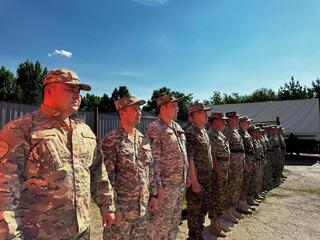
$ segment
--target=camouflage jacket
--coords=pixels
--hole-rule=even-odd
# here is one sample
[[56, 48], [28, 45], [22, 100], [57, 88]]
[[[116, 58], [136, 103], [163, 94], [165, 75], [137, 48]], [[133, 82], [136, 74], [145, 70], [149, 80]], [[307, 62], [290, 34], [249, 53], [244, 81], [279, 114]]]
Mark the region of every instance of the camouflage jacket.
[[40, 110], [10, 122], [0, 131], [0, 142], [2, 146], [0, 153], [0, 211], [4, 212], [6, 222], [9, 223], [9, 234], [8, 239], [21, 239], [21, 233], [17, 228], [22, 229], [22, 239], [72, 239], [90, 226], [90, 211], [91, 191], [95, 201], [100, 208], [102, 212], [114, 211], [113, 197], [112, 190], [102, 159], [101, 151], [97, 147], [95, 136], [88, 126], [79, 118], [74, 115], [70, 117], [71, 127], [59, 119], [60, 113], [42, 105]]
[[212, 157], [218, 161], [229, 161], [230, 156], [230, 152], [229, 145], [227, 138], [225, 137], [221, 131], [218, 131], [214, 129], [210, 129], [208, 133], [209, 137], [210, 140], [212, 144], [211, 147]]
[[274, 135], [271, 135], [270, 139], [271, 147], [272, 145], [272, 150], [278, 152], [280, 151], [280, 144], [278, 136]]
[[150, 123], [146, 131], [146, 134], [150, 140], [151, 149], [154, 161], [154, 172], [156, 180], [157, 187], [165, 187], [165, 185], [170, 185], [179, 186], [183, 185], [186, 179], [188, 167], [186, 148], [186, 140], [184, 130], [180, 127], [178, 123], [174, 122], [173, 123], [172, 127], [168, 126], [159, 116], [156, 120]]
[[246, 131], [244, 131], [240, 129], [239, 132], [239, 133], [241, 136], [242, 137], [245, 151], [245, 154], [254, 155], [254, 150], [253, 139], [250, 134]]
[[285, 151], [286, 150], [286, 146], [284, 137], [281, 135], [280, 134], [279, 139], [280, 147], [282, 151]]
[[263, 161], [264, 155], [263, 149], [263, 145], [261, 143], [259, 139], [254, 139], [253, 137], [253, 143], [255, 151], [254, 150], [255, 155], [254, 153], [255, 159], [258, 163], [259, 162]]
[[229, 143], [231, 155], [233, 153], [244, 153], [245, 151], [243, 142], [242, 138], [239, 133], [237, 129], [233, 129], [228, 126], [225, 126], [224, 130], [223, 128], [223, 133], [227, 138]]
[[121, 128], [117, 128], [100, 140], [100, 144], [103, 152], [105, 164], [111, 184], [113, 188], [115, 199], [116, 212], [122, 213], [125, 218], [130, 219], [134, 219], [146, 215], [150, 196], [149, 194], [156, 195], [156, 188], [153, 173], [153, 165], [151, 151], [149, 143], [145, 137], [136, 129], [134, 129], [135, 133], [134, 141], [133, 142], [128, 138], [128, 134]]
[[205, 185], [209, 183], [208, 178], [212, 178], [213, 168], [213, 164], [211, 152], [211, 142], [207, 132], [204, 128], [200, 129], [193, 123], [186, 131], [187, 149], [187, 153], [188, 159], [193, 159], [195, 166], [196, 173], [197, 179], [201, 185]]

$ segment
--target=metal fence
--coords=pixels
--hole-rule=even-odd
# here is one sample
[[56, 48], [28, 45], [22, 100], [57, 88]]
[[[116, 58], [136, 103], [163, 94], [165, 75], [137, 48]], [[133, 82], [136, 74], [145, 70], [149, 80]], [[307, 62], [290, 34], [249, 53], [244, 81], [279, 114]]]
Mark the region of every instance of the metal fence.
[[[91, 128], [94, 132], [96, 128], [96, 134], [98, 139], [105, 135], [109, 132], [118, 127], [119, 123], [118, 116], [115, 114], [108, 114], [102, 113], [96, 114], [93, 112], [78, 111], [78, 115], [82, 116], [86, 122]], [[39, 106], [0, 101], [0, 129], [7, 123], [17, 118], [32, 112], [36, 111], [39, 107]], [[137, 127], [143, 134], [149, 123], [155, 119], [154, 117], [142, 117], [140, 122]]]

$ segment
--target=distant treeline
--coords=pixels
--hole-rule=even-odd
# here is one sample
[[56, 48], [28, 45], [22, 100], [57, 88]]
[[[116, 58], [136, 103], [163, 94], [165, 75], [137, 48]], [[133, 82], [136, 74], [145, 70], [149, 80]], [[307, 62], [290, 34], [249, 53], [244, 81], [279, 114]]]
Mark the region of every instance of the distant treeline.
[[[42, 97], [42, 80], [48, 71], [46, 67], [42, 67], [39, 61], [33, 62], [27, 60], [19, 65], [15, 74], [10, 71], [3, 65], [0, 69], [0, 100], [22, 103], [35, 104], [40, 105]], [[265, 88], [256, 89], [253, 93], [245, 95], [240, 95], [237, 91], [230, 94], [221, 93], [218, 91], [213, 91], [212, 97], [203, 101], [205, 105], [218, 104], [227, 104], [272, 101], [302, 99], [312, 98], [320, 96], [320, 78], [311, 81], [311, 87], [302, 86], [299, 81], [291, 77], [290, 81], [282, 86], [276, 91]], [[93, 94], [86, 94], [82, 99], [81, 110], [92, 111], [98, 106], [100, 112], [115, 113], [114, 102], [123, 97], [131, 94], [126, 86], [120, 86], [114, 89], [111, 95], [104, 94], [100, 97]], [[184, 121], [187, 117], [187, 107], [192, 102], [199, 102], [199, 100], [194, 100], [192, 93], [184, 93], [172, 90], [166, 87], [154, 90], [151, 97], [143, 108], [143, 110], [152, 114], [157, 115], [158, 111], [156, 104], [155, 99], [162, 95], [172, 93], [178, 97], [185, 96], [185, 99], [179, 103], [180, 109], [178, 119]]]

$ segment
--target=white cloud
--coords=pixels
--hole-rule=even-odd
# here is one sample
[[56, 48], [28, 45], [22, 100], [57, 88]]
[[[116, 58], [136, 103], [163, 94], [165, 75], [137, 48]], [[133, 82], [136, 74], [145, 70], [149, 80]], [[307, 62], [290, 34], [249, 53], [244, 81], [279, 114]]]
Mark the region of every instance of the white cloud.
[[115, 75], [119, 75], [129, 77], [142, 77], [146, 76], [146, 74], [142, 72], [130, 71], [120, 71], [118, 72], [114, 72]]
[[130, 0], [132, 1], [143, 5], [150, 6], [161, 6], [165, 5], [170, 1], [168, 0]]
[[72, 57], [72, 53], [64, 50], [56, 50], [58, 49], [54, 50], [54, 52], [48, 54], [49, 57], [53, 57], [55, 55], [59, 55], [64, 56], [68, 58], [71, 58]]

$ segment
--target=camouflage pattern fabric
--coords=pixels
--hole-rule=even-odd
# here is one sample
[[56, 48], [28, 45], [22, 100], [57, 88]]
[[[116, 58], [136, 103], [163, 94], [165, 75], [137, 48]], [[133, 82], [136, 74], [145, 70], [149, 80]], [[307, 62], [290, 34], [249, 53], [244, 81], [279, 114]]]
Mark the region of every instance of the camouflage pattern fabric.
[[7, 124], [0, 132], [0, 141], [8, 146], [7, 151], [0, 154], [0, 212], [4, 213], [4, 219], [9, 225], [8, 239], [40, 240], [57, 239], [75, 239], [88, 229], [90, 225], [90, 209], [91, 191], [95, 201], [100, 208], [102, 213], [114, 211], [113, 197], [112, 190], [102, 159], [101, 151], [97, 146], [95, 136], [88, 126], [79, 118], [74, 115], [70, 117], [70, 123], [72, 127], [67, 126], [64, 122], [59, 119], [60, 113], [42, 105], [39, 111], [32, 113]]
[[222, 182], [220, 187], [213, 187], [211, 203], [212, 205], [209, 214], [209, 218], [213, 218], [215, 219], [220, 216], [223, 210], [229, 207], [226, 203], [228, 202], [226, 198], [228, 183], [228, 179], [230, 160], [230, 153], [229, 144], [227, 139], [222, 132], [214, 129], [210, 129], [208, 134], [212, 145], [212, 158], [217, 160], [218, 166], [221, 172]]
[[104, 157], [104, 161], [114, 193], [116, 213], [122, 215], [122, 219], [121, 223], [112, 225], [111, 230], [105, 228], [104, 235], [104, 239], [144, 239], [136, 236], [146, 236], [147, 223], [140, 227], [136, 225], [146, 218], [150, 194], [156, 195], [156, 188], [153, 173], [153, 167], [151, 149], [148, 140], [136, 129], [134, 129], [134, 141], [130, 140], [127, 133], [121, 128], [117, 128], [100, 140], [100, 144]]
[[254, 150], [253, 140], [249, 133], [240, 129], [239, 132], [243, 140], [245, 151], [245, 169], [244, 173], [242, 189], [240, 197], [241, 200], [246, 200], [247, 196], [252, 196], [251, 193], [250, 189], [252, 189], [252, 184], [255, 172], [255, 167], [256, 169], [254, 158], [255, 148]]
[[202, 239], [201, 235], [203, 228], [205, 217], [209, 210], [211, 198], [211, 191], [213, 183], [213, 171], [211, 149], [211, 143], [207, 132], [204, 128], [200, 129], [194, 124], [186, 130], [187, 148], [187, 156], [194, 161], [197, 179], [200, 184], [202, 188], [201, 192], [195, 193], [189, 188], [186, 195], [187, 199], [188, 209], [188, 219], [189, 237], [192, 239]]
[[273, 134], [270, 140], [271, 140], [271, 142], [273, 150], [273, 154], [272, 169], [272, 173], [274, 181], [278, 184], [280, 182], [280, 178], [279, 163], [281, 161], [280, 157], [281, 151], [280, 144], [278, 136], [277, 136]]
[[239, 200], [242, 188], [243, 180], [243, 176], [245, 160], [245, 152], [242, 138], [237, 130], [233, 129], [228, 126], [226, 126], [223, 130], [224, 135], [227, 137], [229, 143], [231, 155], [230, 153], [230, 167], [228, 187], [229, 192], [228, 197], [229, 201], [229, 205], [234, 207]]
[[253, 139], [253, 141], [255, 152], [256, 168], [254, 182], [253, 187], [253, 191], [254, 195], [260, 194], [262, 181], [263, 173], [263, 147], [259, 140], [260, 139]]
[[150, 141], [154, 163], [154, 170], [157, 187], [162, 187], [165, 192], [165, 197], [158, 210], [150, 216], [150, 223], [148, 233], [152, 239], [175, 239], [177, 234], [181, 218], [182, 204], [182, 197], [185, 191], [185, 184], [188, 167], [186, 148], [186, 140], [184, 131], [176, 122], [172, 122], [172, 127], [168, 126], [159, 116], [156, 120], [149, 124], [146, 133]]
[[284, 137], [281, 134], [279, 137], [280, 148], [281, 150], [281, 159], [280, 164], [281, 162], [280, 169], [282, 175], [282, 173], [284, 168], [286, 153], [286, 146]]

